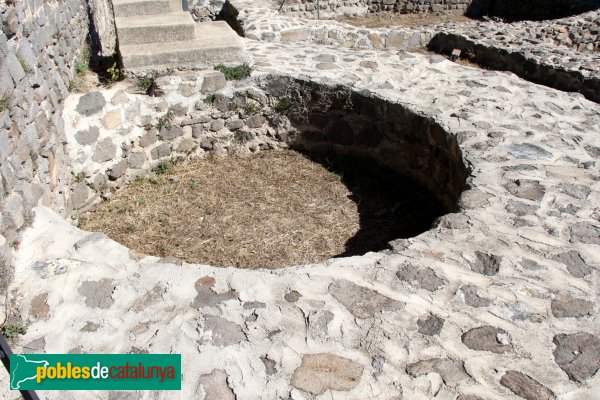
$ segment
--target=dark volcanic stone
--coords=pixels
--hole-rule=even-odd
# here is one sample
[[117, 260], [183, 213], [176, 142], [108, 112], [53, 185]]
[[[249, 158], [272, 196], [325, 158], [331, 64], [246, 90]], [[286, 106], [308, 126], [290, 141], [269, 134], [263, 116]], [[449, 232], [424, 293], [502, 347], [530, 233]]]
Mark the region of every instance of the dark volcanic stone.
[[103, 108], [106, 103], [105, 99], [100, 92], [91, 92], [81, 97], [76, 108], [77, 112], [85, 116], [90, 116], [98, 112]]
[[443, 326], [445, 319], [441, 318], [434, 315], [430, 315], [426, 318], [421, 319], [417, 320], [418, 330], [420, 334], [431, 336], [439, 334]]
[[567, 295], [565, 296], [559, 296], [551, 301], [551, 307], [552, 313], [556, 318], [573, 317], [577, 318], [590, 315], [593, 309], [593, 303], [589, 301], [572, 297], [572, 296]]
[[477, 290], [476, 286], [472, 285], [465, 285], [460, 288], [464, 296], [465, 302], [468, 305], [472, 307], [485, 307], [491, 305], [491, 300], [481, 297], [477, 294]]
[[588, 186], [575, 184], [562, 183], [557, 187], [562, 191], [572, 197], [578, 199], [583, 200], [587, 198], [591, 192], [591, 190]]
[[518, 216], [532, 215], [536, 213], [540, 206], [525, 203], [519, 201], [509, 200], [505, 208], [509, 212]]
[[160, 130], [160, 134], [164, 140], [172, 140], [184, 134], [183, 130], [180, 126], [172, 125], [168, 127], [164, 127]]
[[581, 256], [577, 251], [572, 250], [572, 251], [567, 252], [556, 255], [553, 259], [566, 265], [569, 273], [573, 276], [577, 278], [582, 278], [586, 276], [592, 272], [592, 270], [586, 263]]
[[454, 387], [458, 385], [460, 381], [468, 378], [469, 376], [465, 371], [463, 362], [450, 359], [433, 358], [416, 362], [408, 365], [406, 369], [407, 373], [414, 377], [418, 377], [429, 373], [434, 372], [440, 375], [444, 383], [450, 387]]
[[581, 382], [593, 376], [600, 368], [600, 340], [598, 337], [588, 333], [578, 333], [574, 334], [559, 334], [554, 337], [553, 342], [556, 346], [553, 353], [555, 361], [559, 366], [569, 377], [573, 381]]
[[123, 159], [114, 166], [108, 171], [109, 180], [113, 181], [123, 176], [125, 173], [127, 169], [127, 161]]
[[100, 134], [98, 127], [90, 127], [89, 129], [77, 132], [75, 136], [76, 141], [81, 145], [89, 145], [95, 142], [98, 138]]
[[481, 252], [476, 250], [476, 261], [471, 265], [471, 269], [475, 272], [488, 276], [492, 276], [498, 273], [500, 265], [502, 258], [498, 256]]
[[355, 284], [346, 280], [338, 280], [329, 285], [329, 292], [352, 313], [353, 316], [360, 319], [370, 318], [381, 313], [383, 311], [392, 311], [404, 309], [405, 304], [382, 295], [375, 291]]
[[412, 284], [416, 284], [420, 287], [431, 292], [438, 290], [446, 285], [447, 281], [437, 276], [433, 270], [429, 267], [421, 268], [408, 264], [402, 267], [395, 275], [401, 280]]
[[507, 189], [512, 195], [534, 201], [538, 201], [542, 199], [545, 193], [545, 189], [544, 186], [540, 185], [538, 181], [528, 180], [515, 180], [507, 185]]
[[462, 342], [468, 347], [473, 350], [485, 351], [489, 351], [500, 354], [512, 350], [512, 346], [509, 343], [510, 339], [507, 333], [501, 329], [490, 326], [482, 326], [480, 327], [474, 328], [466, 332], [462, 336]]
[[509, 389], [517, 395], [527, 400], [549, 400], [554, 399], [553, 393], [547, 388], [529, 376], [517, 371], [508, 370], [502, 377], [500, 381], [501, 384]]
[[97, 146], [92, 156], [93, 161], [102, 163], [111, 160], [115, 157], [116, 153], [116, 147], [110, 138], [106, 138], [97, 144]]
[[293, 290], [285, 294], [284, 299], [289, 302], [294, 303], [300, 299], [301, 295], [299, 292]]
[[575, 224], [571, 228], [571, 243], [599, 244], [600, 244], [600, 227], [587, 222], [580, 222]]
[[215, 282], [214, 278], [208, 276], [198, 279], [195, 283], [196, 296], [191, 304], [193, 308], [210, 307], [215, 306], [222, 302], [230, 300], [237, 299], [238, 295], [236, 291], [232, 290], [222, 293], [217, 293], [212, 289]]
[[550, 159], [552, 156], [552, 154], [544, 149], [538, 146], [526, 143], [521, 144], [516, 144], [510, 145], [506, 150], [515, 157], [521, 159], [528, 159], [532, 160], [545, 159]]

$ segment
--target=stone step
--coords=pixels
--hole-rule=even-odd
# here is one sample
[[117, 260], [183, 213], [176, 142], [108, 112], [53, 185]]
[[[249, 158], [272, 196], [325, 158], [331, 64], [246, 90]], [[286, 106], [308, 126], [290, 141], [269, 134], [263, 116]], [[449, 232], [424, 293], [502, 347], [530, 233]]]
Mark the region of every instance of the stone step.
[[129, 17], [119, 17], [115, 18], [115, 23], [117, 30], [119, 45], [137, 45], [141, 44], [175, 42], [189, 40], [193, 40], [195, 31], [196, 24], [193, 20], [190, 13], [186, 12], [171, 12], [171, 13], [151, 15], [145, 15]]
[[170, 13], [174, 11], [181, 11], [171, 7], [172, 2], [168, 0], [113, 0], [113, 9], [115, 17], [132, 17], [141, 15], [162, 14]]
[[176, 42], [129, 45], [121, 45], [120, 50], [124, 68], [126, 74], [140, 75], [151, 72], [162, 72], [175, 69], [198, 69], [211, 67], [220, 63], [229, 64], [240, 64], [248, 61], [241, 39], [223, 20], [214, 22], [197, 24], [196, 39]]

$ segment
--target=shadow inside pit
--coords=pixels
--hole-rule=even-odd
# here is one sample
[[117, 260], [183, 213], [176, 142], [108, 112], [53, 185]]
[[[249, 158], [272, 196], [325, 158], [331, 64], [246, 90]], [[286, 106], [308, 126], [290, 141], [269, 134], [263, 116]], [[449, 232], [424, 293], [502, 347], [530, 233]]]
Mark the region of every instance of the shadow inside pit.
[[526, 20], [533, 20], [537, 21], [563, 18], [595, 10], [600, 8], [600, 0], [532, 0], [528, 1], [518, 0], [473, 0], [465, 13], [466, 16], [473, 18], [481, 18], [485, 16], [501, 18], [508, 22], [512, 22]]
[[337, 155], [332, 153], [324, 155], [300, 151], [303, 155], [312, 161], [320, 164], [339, 177], [351, 193], [350, 199], [357, 204], [360, 221], [359, 231], [345, 243], [345, 251], [334, 257], [344, 257], [362, 255], [368, 252], [388, 249], [390, 240], [413, 237], [430, 229], [433, 222], [447, 212], [428, 189], [411, 179], [379, 165], [372, 159]]

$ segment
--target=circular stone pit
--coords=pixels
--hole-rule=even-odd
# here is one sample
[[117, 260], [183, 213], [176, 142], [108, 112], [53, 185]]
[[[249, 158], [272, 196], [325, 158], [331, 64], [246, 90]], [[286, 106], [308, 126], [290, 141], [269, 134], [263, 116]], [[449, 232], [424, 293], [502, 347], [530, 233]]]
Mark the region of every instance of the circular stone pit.
[[[233, 123], [219, 119], [206, 122], [209, 132], [187, 136], [174, 120], [172, 126], [160, 129], [157, 143], [146, 154], [134, 148], [127, 151], [129, 157], [154, 159], [143, 167], [154, 171], [148, 178], [141, 177], [142, 167], [122, 171], [116, 188], [136, 176], [126, 187], [110, 191], [109, 200], [83, 215], [81, 228], [100, 231], [142, 254], [180, 259], [186, 262], [246, 268], [274, 268], [322, 262], [332, 257], [360, 255], [389, 248], [389, 241], [413, 237], [429, 229], [439, 216], [457, 210], [457, 201], [468, 173], [456, 140], [430, 119], [378, 98], [353, 92], [343, 87], [330, 87], [285, 77], [267, 76], [257, 83], [267, 99], [259, 111], [253, 106], [245, 119], [239, 119], [233, 136], [222, 133]], [[203, 112], [213, 112], [213, 106], [232, 114], [242, 107], [247, 111], [251, 100], [238, 91], [232, 97], [220, 96]], [[185, 157], [172, 153], [157, 157], [155, 149], [177, 148], [182, 135], [193, 142], [186, 147], [196, 149], [209, 140], [212, 145], [200, 154], [188, 151]], [[256, 126], [256, 119], [265, 120], [271, 129], [270, 146], [256, 146], [255, 139], [261, 135], [247, 126]], [[281, 149], [291, 147], [304, 153], [276, 150], [258, 151], [261, 147]], [[207, 138], [211, 131], [218, 130], [216, 137]], [[213, 157], [231, 152], [231, 157]], [[186, 158], [192, 162], [171, 163]]]
[[[257, 151], [277, 144], [305, 142], [316, 149], [334, 147], [338, 154], [358, 152], [356, 129], [339, 144], [331, 126], [315, 129], [307, 111], [322, 92], [335, 91], [330, 82], [341, 82], [359, 93], [341, 89], [337, 108], [313, 107], [313, 113], [339, 113], [341, 121], [351, 121], [348, 108], [359, 115], [369, 115], [361, 104], [361, 96], [382, 108], [371, 121], [426, 121], [420, 159], [456, 160], [433, 171], [413, 161], [406, 170], [443, 196], [465, 182], [441, 179], [446, 166], [453, 177], [465, 167], [452, 135], [472, 165], [467, 188], [460, 196], [461, 212], [444, 215], [437, 226], [414, 238], [394, 241], [391, 250], [333, 259], [323, 263], [275, 270], [220, 268], [137, 254], [105, 236], [76, 229], [51, 210], [38, 206], [33, 227], [25, 232], [16, 256], [15, 280], [10, 294], [15, 312], [31, 325], [15, 349], [24, 352], [66, 353], [181, 352], [183, 379], [181, 398], [306, 399], [314, 397], [347, 399], [446, 398], [517, 399], [530, 392], [553, 398], [593, 398], [600, 383], [597, 364], [598, 344], [598, 210], [599, 196], [597, 131], [600, 124], [598, 105], [577, 96], [534, 85], [507, 74], [463, 68], [438, 58], [327, 48], [338, 68], [317, 71], [314, 45], [246, 43], [256, 60], [254, 79], [270, 72], [323, 83], [309, 97], [299, 81], [281, 79], [278, 93], [256, 89], [255, 81], [238, 82], [219, 93], [212, 107], [192, 107], [206, 95], [198, 93], [203, 81], [189, 82], [180, 77], [165, 77], [165, 99], [154, 99], [108, 90], [102, 93], [106, 101], [93, 119], [75, 112], [78, 95], [65, 100], [65, 124], [69, 151], [78, 146], [73, 135], [94, 125], [100, 128], [79, 139], [92, 141], [71, 157], [74, 173], [84, 172], [76, 187], [108, 196], [134, 176], [172, 157], [201, 158], [210, 153], [230, 153], [235, 131], [255, 133], [242, 148]], [[394, 152], [406, 155], [411, 136], [390, 122], [382, 139], [362, 154], [381, 157], [388, 143], [397, 143], [383, 159], [392, 164]], [[234, 92], [250, 93], [247, 98], [261, 102], [262, 127], [249, 129], [243, 101]], [[143, 129], [170, 107], [174, 110], [176, 130], [159, 138], [154, 129]], [[120, 127], [108, 133], [99, 121], [119, 104], [123, 111]], [[100, 145], [113, 160], [86, 164]], [[47, 397], [62, 400], [82, 396], [59, 391]], [[290, 107], [285, 113], [273, 111], [285, 96]], [[365, 59], [377, 65], [377, 70], [360, 70]], [[204, 151], [201, 139], [219, 139]], [[126, 395], [137, 400], [146, 394], [130, 392]], [[141, 162], [128, 164], [134, 152]], [[576, 359], [567, 356], [579, 348]], [[169, 399], [167, 391], [155, 397]], [[579, 304], [577, 311], [567, 304]]]

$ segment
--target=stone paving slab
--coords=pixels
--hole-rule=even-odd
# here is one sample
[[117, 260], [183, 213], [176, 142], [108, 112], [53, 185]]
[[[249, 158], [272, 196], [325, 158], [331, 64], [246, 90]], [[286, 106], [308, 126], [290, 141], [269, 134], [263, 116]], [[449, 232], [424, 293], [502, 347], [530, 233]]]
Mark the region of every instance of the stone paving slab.
[[381, 98], [436, 121], [458, 141], [472, 172], [460, 202], [462, 211], [442, 217], [432, 229], [412, 239], [393, 241], [391, 250], [274, 271], [233, 269], [194, 265], [135, 254], [102, 235], [80, 231], [48, 209], [38, 206], [33, 226], [25, 232], [15, 259], [16, 271], [10, 294], [16, 311], [31, 322], [28, 333], [15, 344], [16, 351], [63, 352], [174, 352], [183, 354], [183, 390], [177, 394], [162, 392], [119, 393], [42, 393], [48, 399], [188, 398], [287, 399], [514, 399], [525, 398], [596, 399], [600, 381], [600, 318], [599, 313], [600, 269], [600, 106], [576, 94], [569, 94], [524, 81], [513, 74], [463, 67], [438, 56], [427, 56], [397, 51], [356, 50], [300, 44], [244, 42], [254, 61], [253, 85], [280, 75], [327, 85], [339, 84], [368, 96]]
[[[177, 398], [203, 397], [203, 393], [235, 393], [237, 399], [318, 398], [360, 399], [425, 398], [454, 399], [459, 393], [487, 399], [516, 398], [525, 391], [569, 399], [593, 397], [599, 384], [596, 341], [600, 326], [597, 307], [600, 288], [598, 246], [600, 182], [596, 151], [599, 147], [600, 106], [582, 98], [532, 84], [505, 73], [464, 68], [439, 57], [394, 52], [356, 51], [248, 42], [247, 46], [255, 57], [255, 80], [273, 73], [328, 83], [333, 81], [396, 103], [435, 119], [457, 137], [474, 172], [461, 199], [463, 211], [443, 217], [435, 228], [413, 239], [394, 241], [394, 250], [277, 271], [249, 271], [163, 262], [154, 257], [136, 257], [122, 246], [106, 238], [77, 230], [47, 209], [37, 208], [35, 222], [22, 239], [13, 286], [19, 312], [32, 316], [32, 304], [47, 293], [48, 319], [35, 320], [16, 348], [52, 352], [90, 352], [167, 351], [183, 353], [184, 388]], [[595, 304], [583, 316], [562, 303], [564, 295]], [[408, 268], [413, 271], [431, 270], [443, 284], [431, 286], [429, 280], [398, 273]], [[562, 356], [575, 344], [584, 356], [569, 361]], [[172, 393], [139, 393], [139, 398], [174, 398]], [[77, 394], [76, 398], [115, 398], [112, 394]], [[47, 398], [74, 398], [70, 393], [47, 393]], [[209, 285], [201, 303], [195, 301], [204, 282]], [[330, 375], [316, 375], [315, 369], [328, 368]], [[323, 69], [321, 54], [333, 57]]]
[[600, 10], [552, 21], [529, 21], [510, 23], [497, 22], [492, 20], [410, 27], [366, 28], [353, 26], [329, 20], [318, 21], [291, 17], [278, 13], [268, 1], [260, 0], [250, 5], [247, 0], [233, 0], [230, 5], [239, 11], [237, 15], [231, 17], [239, 24], [245, 36], [254, 40], [273, 42], [307, 42], [351, 48], [383, 50], [388, 49], [415, 50], [427, 47], [433, 51], [449, 53], [455, 48], [461, 49], [466, 56], [488, 68], [513, 71], [523, 78], [562, 90], [580, 92], [593, 101], [600, 102], [600, 54], [596, 51], [600, 45]]

